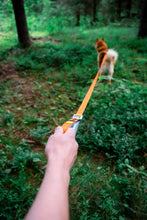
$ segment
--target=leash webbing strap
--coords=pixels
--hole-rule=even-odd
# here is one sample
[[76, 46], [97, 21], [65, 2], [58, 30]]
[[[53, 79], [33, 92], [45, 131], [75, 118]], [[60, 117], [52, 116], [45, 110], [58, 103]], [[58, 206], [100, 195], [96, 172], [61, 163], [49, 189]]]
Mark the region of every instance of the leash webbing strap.
[[89, 101], [93, 91], [98, 78], [101, 70], [103, 66], [106, 59], [107, 53], [106, 53], [103, 58], [101, 65], [98, 72], [97, 73], [91, 85], [82, 102], [76, 114], [69, 120], [62, 125], [63, 131], [64, 134], [68, 129], [69, 127], [73, 127], [75, 130], [76, 132], [78, 127], [78, 126], [84, 112]]

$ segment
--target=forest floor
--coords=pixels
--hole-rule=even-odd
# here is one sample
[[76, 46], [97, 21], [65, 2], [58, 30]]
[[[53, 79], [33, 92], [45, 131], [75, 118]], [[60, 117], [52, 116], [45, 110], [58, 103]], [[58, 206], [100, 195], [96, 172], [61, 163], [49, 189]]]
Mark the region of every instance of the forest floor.
[[[31, 48], [25, 50], [16, 46], [16, 37], [14, 33], [11, 40], [11, 34], [0, 33], [2, 48], [0, 55], [0, 134], [1, 138], [0, 143], [2, 173], [1, 190], [1, 202], [7, 198], [7, 205], [3, 203], [1, 215], [3, 219], [21, 219], [27, 211], [33, 200], [40, 184], [45, 170], [46, 159], [44, 153], [44, 147], [50, 134], [52, 134], [56, 126], [61, 125], [76, 112], [97, 71], [97, 53], [94, 47], [96, 38], [104, 36], [109, 45], [117, 50], [120, 55], [116, 64], [114, 76], [110, 87], [104, 77], [102, 83], [96, 85], [94, 93], [85, 113], [85, 118], [79, 129], [77, 137], [79, 141], [79, 155], [75, 165], [71, 172], [70, 195], [70, 206], [72, 219], [105, 219], [104, 216], [108, 219], [145, 219], [145, 189], [144, 183], [145, 149], [144, 141], [132, 154], [132, 158], [128, 156], [121, 160], [120, 157], [126, 152], [123, 148], [125, 144], [129, 146], [136, 146], [135, 138], [141, 135], [146, 135], [140, 133], [144, 127], [143, 116], [145, 121], [146, 67], [147, 61], [146, 56], [147, 52], [145, 46], [147, 42], [146, 39], [136, 39], [136, 27], [120, 27], [117, 23], [112, 26], [96, 29], [84, 30], [77, 28], [67, 28], [56, 37], [56, 34], [31, 38], [35, 41]], [[134, 134], [130, 128], [128, 133], [123, 134], [124, 130], [121, 130], [118, 139], [119, 141], [121, 134], [128, 138], [127, 142], [120, 143], [121, 154], [118, 149], [104, 148], [102, 144], [97, 139], [102, 140], [98, 133], [103, 125], [103, 121], [111, 116], [105, 114], [108, 105], [110, 109], [112, 119], [114, 114], [119, 114], [118, 109], [120, 108], [125, 119], [133, 113], [138, 127], [133, 124], [134, 128]], [[108, 140], [112, 138], [111, 136], [107, 137], [106, 133], [110, 134], [114, 129], [115, 124], [111, 124], [110, 130], [103, 134], [102, 138]], [[106, 118], [98, 122], [100, 127], [96, 128], [95, 112], [98, 116], [102, 114]], [[120, 100], [119, 104], [113, 106], [114, 101]], [[122, 128], [127, 129], [124, 121], [122, 121]], [[134, 171], [127, 170], [127, 163]], [[138, 157], [141, 162], [138, 163], [134, 162]], [[125, 106], [125, 111], [122, 110], [120, 106]], [[135, 94], [130, 96], [131, 91]], [[86, 136], [89, 140], [86, 143]], [[109, 31], [111, 27], [111, 36]], [[85, 137], [83, 132], [85, 128]], [[126, 195], [123, 195], [126, 189]], [[138, 103], [136, 106], [135, 99]], [[134, 200], [138, 199], [135, 204]], [[35, 36], [35, 32], [31, 35]], [[112, 136], [116, 136], [113, 132]], [[105, 126], [107, 127], [107, 120]]]

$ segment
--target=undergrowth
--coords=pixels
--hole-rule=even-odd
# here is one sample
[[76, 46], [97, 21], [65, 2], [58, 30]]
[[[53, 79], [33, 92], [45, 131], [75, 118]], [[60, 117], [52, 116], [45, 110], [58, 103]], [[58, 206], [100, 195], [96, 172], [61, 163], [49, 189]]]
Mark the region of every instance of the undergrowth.
[[117, 160], [118, 166], [127, 159], [132, 164], [141, 164], [145, 159], [146, 141], [147, 135], [146, 131], [147, 123], [146, 113], [147, 97], [147, 93], [146, 88], [142, 85], [133, 84], [125, 80], [120, 82], [121, 81], [117, 80], [115, 86], [112, 85], [110, 90], [104, 84], [99, 84], [95, 90], [93, 96], [85, 114], [85, 119], [81, 124], [78, 139], [81, 145], [97, 152], [101, 151], [104, 152], [109, 159]]
[[[101, 164], [99, 163], [96, 165], [91, 164], [91, 160], [90, 155], [78, 159], [78, 163], [73, 169], [71, 175], [71, 192], [70, 196], [71, 210], [71, 219], [83, 219], [81, 220], [90, 219], [111, 219], [115, 220], [120, 219], [120, 220], [129, 219], [135, 219], [137, 215], [139, 219], [146, 219], [146, 199], [147, 197], [144, 193], [146, 179], [145, 167], [140, 166], [138, 170], [128, 165], [127, 162], [123, 164], [123, 170], [121, 173], [117, 173], [115, 169], [110, 166], [109, 162]], [[97, 162], [98, 160], [98, 152], [95, 156]]]
[[[110, 24], [106, 27], [102, 27], [88, 29], [84, 27], [67, 27], [54, 29], [50, 32], [38, 33], [33, 25], [31, 34], [44, 37], [41, 41], [37, 41], [27, 50], [21, 49], [16, 43], [16, 37], [12, 28], [10, 32], [10, 25], [4, 23], [0, 31], [8, 30], [7, 35], [1, 35], [0, 68], [0, 151], [0, 193], [1, 219], [23, 219], [36, 195], [43, 177], [46, 161], [44, 154], [44, 146], [48, 137], [57, 125], [60, 125], [75, 113], [90, 85], [97, 71], [97, 53], [94, 46], [96, 38], [104, 37], [109, 46], [117, 50], [119, 55], [115, 68], [114, 78], [110, 87], [103, 76], [102, 83], [97, 83], [94, 92], [85, 112], [77, 134], [77, 138], [79, 145], [79, 155], [76, 163], [71, 172], [70, 194], [70, 205], [71, 219], [89, 220], [104, 219], [146, 219], [147, 214], [146, 199], [146, 171], [145, 167], [146, 157], [146, 138], [147, 134], [146, 127], [146, 103], [147, 97], [146, 82], [146, 47], [147, 39], [139, 39], [135, 38], [137, 31], [136, 26], [126, 27]], [[48, 40], [51, 32], [51, 40], [58, 37], [59, 43]], [[31, 28], [33, 21], [33, 17], [28, 23]]]

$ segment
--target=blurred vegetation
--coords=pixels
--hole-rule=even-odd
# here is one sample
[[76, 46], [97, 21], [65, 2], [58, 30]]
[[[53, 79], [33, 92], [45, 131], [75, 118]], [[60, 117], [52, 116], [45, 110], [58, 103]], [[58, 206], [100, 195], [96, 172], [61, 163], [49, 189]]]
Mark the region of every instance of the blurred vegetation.
[[[92, 8], [86, 11], [88, 1], [82, 1], [69, 1], [65, 1], [29, 0], [25, 1], [25, 7], [30, 34], [34, 45], [27, 49], [20, 48], [17, 42], [16, 30], [11, 1], [0, 1], [0, 43], [1, 47], [0, 54], [0, 156], [0, 204], [1, 210], [0, 219], [23, 219], [36, 195], [45, 171], [46, 159], [44, 153], [44, 147], [49, 136], [57, 125], [61, 125], [76, 112], [97, 71], [97, 53], [94, 46], [96, 38], [104, 37], [109, 47], [113, 48], [120, 54], [115, 67], [114, 77], [109, 88], [106, 76], [101, 77], [102, 83], [98, 82], [79, 127], [77, 138], [79, 145], [79, 154], [75, 165], [72, 169], [69, 195], [71, 219], [89, 220], [106, 219], [115, 220], [147, 219], [146, 157], [147, 121], [146, 109], [147, 103], [146, 71], [147, 39], [137, 39], [139, 12], [138, 7], [139, 1], [133, 2], [130, 13], [127, 12], [124, 1], [120, 18], [114, 8], [116, 1], [101, 0], [97, 9], [97, 21], [92, 22]], [[80, 7], [80, 25], [76, 26], [76, 2]]]

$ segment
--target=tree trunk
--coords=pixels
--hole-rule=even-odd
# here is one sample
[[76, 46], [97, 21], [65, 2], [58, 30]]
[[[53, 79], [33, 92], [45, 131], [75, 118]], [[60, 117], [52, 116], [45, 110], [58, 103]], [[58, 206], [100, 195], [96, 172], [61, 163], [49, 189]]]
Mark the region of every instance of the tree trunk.
[[31, 45], [31, 41], [29, 36], [27, 24], [25, 12], [24, 7], [24, 1], [22, 0], [12, 0], [13, 7], [15, 16], [17, 31], [18, 35], [18, 39], [20, 44], [23, 48], [29, 47]]
[[120, 20], [121, 20], [121, 16], [122, 6], [122, 0], [116, 0], [116, 5], [117, 19]]
[[98, 20], [96, 15], [97, 11], [97, 0], [93, 0], [93, 18], [92, 23], [96, 22]]
[[76, 11], [76, 26], [79, 26], [80, 24], [80, 10], [78, 8]]
[[139, 19], [141, 17], [141, 13], [142, 3], [143, 0], [141, 0], [137, 2], [137, 15]]
[[127, 18], [130, 18], [131, 14], [132, 2], [132, 0], [128, 0], [126, 6], [127, 16], [126, 14]]
[[147, 0], [143, 0], [142, 6], [142, 10], [141, 14], [140, 23], [138, 34], [138, 37], [147, 37]]

